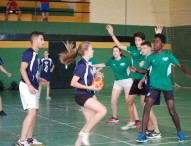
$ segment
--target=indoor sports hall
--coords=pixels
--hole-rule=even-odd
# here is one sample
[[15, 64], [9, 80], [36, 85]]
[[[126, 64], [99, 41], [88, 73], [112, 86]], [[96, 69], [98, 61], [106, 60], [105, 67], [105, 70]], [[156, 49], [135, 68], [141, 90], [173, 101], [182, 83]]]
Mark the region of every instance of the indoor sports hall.
[[[23, 110], [20, 95], [18, 88], [21, 78], [20, 68], [22, 55], [25, 50], [31, 47], [30, 37], [30, 33], [34, 31], [39, 31], [44, 33], [44, 43], [43, 47], [39, 49], [38, 54], [39, 58], [43, 58], [43, 54], [47, 49], [55, 67], [53, 72], [51, 72], [50, 93], [51, 100], [46, 100], [46, 87], [43, 87], [40, 97], [40, 107], [33, 133], [33, 137], [42, 142], [41, 146], [74, 146], [79, 133], [85, 122], [82, 110], [74, 99], [75, 90], [71, 86], [71, 82], [75, 68], [80, 58], [79, 56], [72, 64], [68, 65], [61, 64], [59, 58], [60, 53], [67, 51], [66, 43], [69, 42], [75, 48], [79, 46], [81, 42], [88, 41], [92, 46], [94, 53], [93, 57], [100, 63], [104, 63], [113, 56], [112, 52], [112, 48], [116, 45], [106, 29], [107, 23], [113, 26], [114, 33], [118, 40], [125, 46], [131, 46], [135, 45], [133, 35], [136, 32], [142, 32], [146, 35], [146, 40], [153, 44], [156, 25], [163, 26], [162, 34], [166, 35], [166, 42], [163, 48], [164, 52], [172, 53], [187, 69], [191, 73], [191, 43], [191, 24], [190, 13], [191, 1], [187, 0], [105, 0], [51, 0], [49, 14], [47, 21], [43, 21], [41, 8], [41, 1], [33, 0], [15, 0], [21, 11], [21, 21], [18, 21], [17, 14], [9, 12], [8, 20], [5, 19], [6, 6], [9, 0], [0, 0], [0, 57], [3, 61], [1, 65], [13, 76], [7, 77], [0, 67], [0, 96], [2, 100], [2, 107], [6, 115], [0, 115], [0, 146], [14, 146], [20, 137], [23, 121], [28, 111]], [[118, 114], [119, 122], [115, 123], [107, 123], [108, 118], [112, 117], [111, 102], [111, 97], [113, 85], [115, 78], [111, 68], [106, 67], [100, 71], [104, 74], [104, 87], [95, 93], [97, 98], [107, 109], [107, 113], [90, 132], [90, 145], [95, 146], [191, 146], [191, 97], [191, 79], [177, 67], [173, 66], [171, 77], [173, 86], [175, 106], [177, 112], [180, 120], [181, 129], [186, 137], [186, 141], [180, 143], [177, 135], [177, 131], [169, 113], [163, 94], [160, 97], [161, 101], [160, 105], [152, 106], [157, 118], [159, 127], [162, 137], [149, 139], [145, 142], [137, 143], [136, 140], [139, 134], [142, 130], [142, 126], [126, 130], [121, 130], [121, 127], [127, 125], [129, 119], [124, 92], [120, 95], [118, 103]], [[140, 103], [140, 96], [137, 96], [134, 102], [137, 108], [139, 118], [142, 124], [143, 109]], [[131, 59], [131, 55], [126, 51], [122, 51], [123, 55]], [[158, 81], [163, 77], [159, 76]], [[135, 73], [132, 73], [133, 78]]]

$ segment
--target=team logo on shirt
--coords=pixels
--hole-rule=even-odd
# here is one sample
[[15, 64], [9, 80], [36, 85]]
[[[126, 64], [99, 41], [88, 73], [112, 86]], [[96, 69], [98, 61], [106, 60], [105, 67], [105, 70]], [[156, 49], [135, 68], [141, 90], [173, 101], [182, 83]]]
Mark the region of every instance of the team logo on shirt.
[[170, 58], [166, 57], [161, 58], [164, 60], [162, 61], [168, 61], [168, 59]]
[[125, 63], [120, 63], [120, 66], [125, 66]]
[[151, 93], [149, 91], [147, 94], [147, 97], [151, 95]]

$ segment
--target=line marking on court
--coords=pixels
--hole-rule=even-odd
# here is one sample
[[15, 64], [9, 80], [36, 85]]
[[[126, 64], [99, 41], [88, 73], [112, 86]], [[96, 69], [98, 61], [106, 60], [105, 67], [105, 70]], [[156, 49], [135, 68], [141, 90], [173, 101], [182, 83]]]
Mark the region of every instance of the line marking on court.
[[[123, 141], [113, 138], [100, 134], [93, 132], [92, 132], [93, 134], [98, 135], [105, 138], [117, 141], [118, 142], [126, 144], [133, 146], [137, 146], [134, 144], [128, 143], [134, 141], [136, 140], [124, 141]], [[39, 115], [37, 115], [37, 116], [50, 121], [63, 125], [65, 125], [72, 128], [80, 130], [80, 129], [75, 126], [70, 125], [71, 123], [69, 124], [61, 122], [56, 120], [52, 120], [46, 117]], [[12, 107], [8, 105], [3, 105], [13, 109], [23, 112], [27, 113], [25, 111], [18, 108]], [[165, 145], [164, 144], [176, 143], [178, 142], [168, 142], [167, 143], [163, 143], [149, 144], [146, 145], [157, 145], [161, 144]], [[165, 138], [161, 138], [163, 139], [178, 138], [176, 137], [167, 137]], [[168, 117], [156, 117], [159, 118], [170, 118]], [[191, 141], [191, 140], [186, 140], [189, 142]], [[183, 117], [187, 117], [185, 116], [180, 116]], [[106, 142], [107, 143], [102, 143], [104, 144], [108, 143]]]
[[[37, 115], [39, 117], [43, 118], [47, 120], [52, 121], [59, 124], [64, 125], [65, 125], [72, 128], [77, 129], [79, 130], [80, 129], [75, 126], [70, 125], [66, 123], [60, 122], [56, 120], [52, 120], [48, 118], [43, 116]], [[110, 137], [104, 136], [106, 135], [97, 134], [99, 133], [91, 132], [93, 133], [100, 136], [110, 139], [115, 140], [122, 143], [128, 144], [134, 146], [133, 144], [128, 143], [124, 141], [121, 141]], [[10, 108], [12, 108], [19, 111], [24, 112], [26, 112], [18, 108], [11, 107], [7, 105], [4, 105]]]

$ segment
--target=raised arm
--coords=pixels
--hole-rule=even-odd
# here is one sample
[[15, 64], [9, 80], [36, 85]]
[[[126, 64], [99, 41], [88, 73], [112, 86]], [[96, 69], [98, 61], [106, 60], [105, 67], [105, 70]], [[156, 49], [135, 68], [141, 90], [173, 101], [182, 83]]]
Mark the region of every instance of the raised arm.
[[186, 76], [191, 77], [191, 73], [181, 64], [180, 63], [175, 65], [180, 68], [186, 75]]
[[163, 26], [158, 24], [155, 29], [155, 34], [161, 34], [163, 29]]
[[123, 46], [119, 41], [114, 34], [113, 28], [112, 25], [107, 25], [106, 28], [108, 32], [112, 38], [116, 45], [116, 46], [125, 51], [127, 51], [126, 46]]

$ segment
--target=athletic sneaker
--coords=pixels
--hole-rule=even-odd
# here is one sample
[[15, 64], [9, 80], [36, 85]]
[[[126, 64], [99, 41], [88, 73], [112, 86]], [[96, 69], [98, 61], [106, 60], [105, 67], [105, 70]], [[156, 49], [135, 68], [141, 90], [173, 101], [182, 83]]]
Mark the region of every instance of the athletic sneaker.
[[135, 129], [136, 128], [135, 123], [136, 122], [130, 122], [125, 126], [121, 127], [122, 130]]
[[148, 141], [147, 140], [147, 138], [145, 134], [144, 133], [140, 133], [138, 136], [138, 139], [137, 137], [136, 142], [141, 143]]
[[147, 128], [146, 133], [146, 135], [150, 135], [149, 134], [154, 132], [154, 128], [153, 130], [148, 130]]
[[119, 122], [119, 119], [117, 118], [112, 117], [110, 118], [105, 122], [110, 123], [115, 123]]
[[147, 138], [154, 139], [161, 138], [161, 136], [162, 138], [161, 133], [156, 133], [154, 130], [154, 132], [147, 134], [146, 133]]
[[90, 144], [89, 140], [89, 136], [90, 134], [89, 133], [85, 133], [81, 131], [80, 130], [79, 135], [83, 144], [87, 146], [91, 145]]
[[38, 141], [34, 138], [28, 138], [27, 141], [29, 144], [34, 145], [42, 145], [43, 143]]
[[0, 110], [0, 115], [2, 116], [6, 116], [6, 113], [2, 110], [1, 112]]
[[135, 121], [135, 126], [138, 127], [142, 126], [141, 125], [140, 121], [138, 120]]
[[184, 135], [182, 131], [179, 131], [177, 135], [179, 140], [179, 142], [183, 142], [186, 141], [186, 137]]
[[19, 139], [15, 145], [16, 146], [30, 146], [30, 145], [26, 140], [21, 142]]
[[51, 100], [51, 97], [50, 96], [46, 96], [46, 100]]

